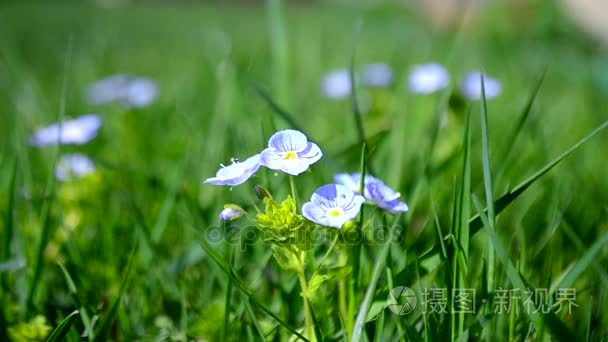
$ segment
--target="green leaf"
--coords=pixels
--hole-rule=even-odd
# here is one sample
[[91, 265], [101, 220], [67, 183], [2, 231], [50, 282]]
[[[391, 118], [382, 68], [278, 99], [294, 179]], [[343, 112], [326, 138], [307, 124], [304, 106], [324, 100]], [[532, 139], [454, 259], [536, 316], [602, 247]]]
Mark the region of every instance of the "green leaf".
[[65, 318], [62, 321], [53, 331], [48, 338], [46, 342], [64, 341], [64, 339], [78, 315], [80, 311], [75, 310]]
[[211, 257], [224, 273], [231, 277], [235, 285], [257, 306], [264, 312], [273, 318], [279, 324], [305, 342], [309, 340], [279, 317], [253, 296], [253, 291], [248, 288], [245, 284], [236, 274], [230, 265], [226, 265], [222, 260], [222, 257], [214, 251], [212, 247], [201, 236], [200, 242], [201, 246], [210, 257]]

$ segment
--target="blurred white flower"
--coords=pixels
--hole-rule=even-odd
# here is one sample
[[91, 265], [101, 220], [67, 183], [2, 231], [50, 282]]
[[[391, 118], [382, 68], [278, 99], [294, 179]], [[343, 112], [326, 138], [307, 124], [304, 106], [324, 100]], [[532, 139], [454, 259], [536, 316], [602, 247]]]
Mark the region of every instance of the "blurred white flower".
[[159, 91], [157, 83], [153, 80], [149, 78], [140, 77], [136, 77], [126, 74], [119, 74], [101, 80], [90, 85], [87, 89], [87, 98], [90, 104], [95, 105], [102, 105], [114, 102], [122, 102], [126, 107], [140, 108], [151, 104], [158, 96]]
[[101, 120], [96, 114], [87, 114], [71, 120], [65, 120], [62, 124], [56, 123], [40, 129], [35, 132], [30, 138], [30, 144], [40, 147], [58, 143], [63, 144], [74, 144], [78, 145], [87, 143], [96, 136], [101, 125]]
[[330, 99], [338, 99], [346, 97], [350, 95], [351, 91], [351, 86], [349, 70], [347, 69], [340, 69], [327, 73], [323, 78], [321, 82], [321, 91], [324, 96]]
[[450, 82], [450, 76], [448, 72], [441, 64], [435, 63], [425, 63], [427, 64], [416, 65], [411, 72], [409, 76], [408, 83], [409, 90], [413, 93], [418, 94], [430, 94], [438, 91], [448, 86]]
[[363, 82], [366, 86], [373, 87], [386, 87], [390, 86], [393, 82], [393, 72], [390, 66], [386, 64], [380, 63], [373, 63], [371, 64], [364, 65], [363, 70]]
[[131, 79], [131, 76], [127, 74], [118, 74], [103, 79], [92, 84], [87, 89], [87, 98], [89, 103], [93, 105], [102, 105], [117, 101], [123, 100], [128, 90]]
[[[482, 73], [479, 71], [473, 71], [466, 75], [462, 81], [460, 85], [460, 91], [464, 97], [470, 100], [480, 100], [482, 91], [481, 86], [481, 77]], [[491, 99], [501, 94], [502, 90], [502, 86], [500, 82], [496, 79], [490, 77], [483, 73], [486, 99]]]
[[93, 161], [85, 155], [76, 153], [74, 154], [67, 154], [62, 156], [57, 165], [55, 171], [55, 175], [58, 180], [64, 181], [68, 181], [74, 179], [81, 178], [95, 171], [95, 165]]
[[128, 86], [126, 96], [126, 102], [128, 106], [138, 108], [146, 106], [150, 104], [157, 98], [158, 94], [158, 87], [155, 81], [151, 79], [147, 78], [136, 78], [131, 81]]

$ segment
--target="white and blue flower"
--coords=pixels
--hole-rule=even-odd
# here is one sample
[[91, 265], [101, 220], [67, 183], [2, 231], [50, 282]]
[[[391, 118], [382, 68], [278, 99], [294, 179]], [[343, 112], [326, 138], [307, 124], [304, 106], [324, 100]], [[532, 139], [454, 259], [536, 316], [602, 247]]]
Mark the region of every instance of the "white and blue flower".
[[210, 177], [203, 182], [207, 184], [219, 185], [236, 186], [241, 184], [248, 180], [259, 168], [260, 164], [260, 156], [258, 153], [242, 162], [235, 159], [232, 160], [232, 164], [228, 166], [222, 166], [217, 172], [215, 177]]
[[363, 66], [363, 82], [366, 86], [371, 87], [379, 88], [380, 87], [386, 87], [390, 86], [393, 82], [393, 72], [390, 66], [386, 64], [380, 63], [372, 63]]
[[74, 144], [79, 145], [87, 143], [96, 136], [101, 125], [101, 120], [96, 114], [87, 114], [72, 120], [65, 120], [62, 124], [56, 123], [40, 129], [35, 132], [30, 138], [29, 140], [32, 145], [40, 147], [45, 146], [52, 145], [57, 143], [62, 144]]
[[348, 69], [342, 69], [338, 70], [335, 70], [328, 73], [324, 76], [321, 82], [321, 92], [326, 98], [333, 99], [339, 99], [347, 97], [351, 94], [351, 83], [350, 74]]
[[58, 180], [63, 181], [67, 181], [84, 177], [96, 171], [95, 164], [88, 156], [77, 153], [72, 154], [66, 154], [61, 157], [55, 169], [55, 175]]
[[430, 94], [443, 89], [449, 85], [450, 81], [450, 76], [447, 70], [439, 63], [426, 63], [414, 67], [409, 76], [408, 85], [410, 91], [415, 94]]
[[306, 202], [302, 208], [302, 213], [305, 218], [320, 225], [329, 227], [340, 228], [349, 221], [353, 221], [357, 216], [365, 199], [361, 196], [356, 194], [345, 186], [338, 184], [330, 184], [319, 187], [312, 196], [310, 202]]
[[297, 175], [307, 170], [310, 165], [318, 161], [323, 155], [320, 149], [315, 143], [309, 142], [306, 136], [301, 132], [294, 130], [284, 130], [276, 133], [269, 139], [268, 147], [261, 152], [260, 164], [272, 170], [278, 170], [293, 175]]
[[[364, 191], [363, 196], [369, 201], [373, 203], [380, 208], [388, 211], [393, 214], [400, 214], [408, 211], [409, 209], [406, 203], [399, 200], [401, 195], [389, 187], [381, 180], [370, 175], [366, 175], [365, 178]], [[344, 173], [335, 175], [334, 179], [336, 182], [345, 186], [355, 193], [359, 193], [361, 177], [359, 173], [348, 174]]]
[[484, 74], [479, 71], [473, 71], [465, 76], [460, 84], [460, 91], [464, 97], [470, 100], [477, 100], [481, 99], [482, 92], [481, 81], [482, 74], [484, 79], [485, 95], [487, 100], [494, 98], [502, 93], [502, 86], [501, 82]]

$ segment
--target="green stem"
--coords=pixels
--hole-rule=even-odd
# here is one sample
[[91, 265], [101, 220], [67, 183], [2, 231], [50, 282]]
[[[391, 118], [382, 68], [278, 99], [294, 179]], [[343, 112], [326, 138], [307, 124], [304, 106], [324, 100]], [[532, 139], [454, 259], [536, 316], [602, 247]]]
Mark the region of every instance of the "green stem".
[[312, 318], [308, 301], [308, 286], [305, 274], [304, 266], [305, 252], [302, 252], [298, 258], [299, 262], [299, 268], [297, 271], [297, 276], [298, 276], [302, 292], [304, 310], [305, 320], [305, 326], [304, 335], [308, 338], [314, 341], [315, 336], [313, 328]]
[[297, 208], [297, 194], [295, 184], [295, 177], [290, 175], [289, 178], [290, 186], [291, 190], [291, 194], [293, 198], [294, 202], [294, 204]]

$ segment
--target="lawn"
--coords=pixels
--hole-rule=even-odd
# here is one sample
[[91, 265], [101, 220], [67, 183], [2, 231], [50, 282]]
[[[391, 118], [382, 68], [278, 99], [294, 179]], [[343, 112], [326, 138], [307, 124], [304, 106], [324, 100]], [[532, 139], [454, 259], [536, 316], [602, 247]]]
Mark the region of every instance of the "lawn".
[[[498, 1], [464, 29], [437, 30], [408, 6], [396, 5], [351, 6], [298, 2], [280, 6], [272, 0], [266, 3], [210, 4], [152, 2], [103, 9], [88, 2], [8, 2], [0, 5], [0, 340], [234, 341], [239, 340], [411, 341], [482, 340], [599, 341], [608, 339], [608, 257], [608, 180], [606, 176], [608, 72], [607, 51], [582, 33], [550, 0], [518, 8]], [[301, 209], [318, 187], [335, 182], [334, 175], [346, 172], [372, 174], [401, 195], [409, 210], [396, 213], [372, 199], [365, 184], [356, 183], [347, 196], [365, 195], [367, 201], [340, 230], [314, 220]], [[298, 129], [324, 153], [296, 177], [265, 164], [246, 182], [233, 187], [202, 183], [235, 158], [243, 161], [267, 148], [270, 136], [283, 129]], [[91, 83], [122, 72], [151, 79], [158, 85], [158, 98], [147, 106], [129, 106], [119, 101], [96, 106], [86, 99]], [[97, 136], [88, 143], [35, 146], [31, 137], [39, 128], [89, 113], [97, 114], [102, 121]], [[451, 74], [449, 86], [432, 94], [413, 94], [408, 88], [408, 76], [416, 64], [440, 62]], [[499, 96], [468, 100], [458, 89], [467, 72], [478, 69], [502, 84]], [[327, 99], [319, 89], [325, 73], [350, 67], [357, 86], [341, 99]], [[83, 177], [57, 180], [56, 167], [63, 154], [87, 154], [96, 170]], [[386, 87], [369, 87], [355, 73], [371, 63], [387, 63], [392, 69], [394, 82]], [[243, 215], [224, 222], [218, 218], [226, 204]]]

